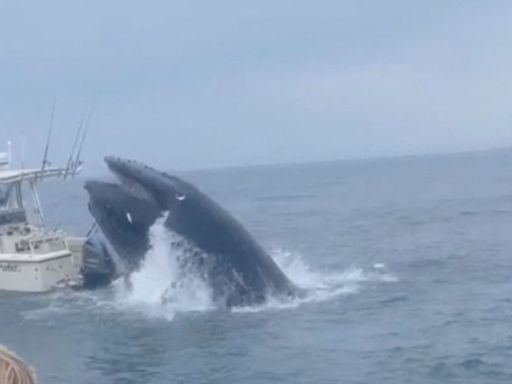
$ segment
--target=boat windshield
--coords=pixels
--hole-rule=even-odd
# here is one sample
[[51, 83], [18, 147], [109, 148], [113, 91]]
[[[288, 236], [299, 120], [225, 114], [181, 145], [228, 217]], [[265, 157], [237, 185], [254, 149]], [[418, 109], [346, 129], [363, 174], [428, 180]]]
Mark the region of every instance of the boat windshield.
[[25, 210], [23, 206], [23, 202], [20, 200], [18, 192], [19, 192], [19, 184], [13, 183], [15, 184], [0, 184], [0, 226], [7, 224], [11, 224], [25, 222], [27, 218]]
[[10, 185], [0, 185], [0, 210], [9, 210], [15, 208], [19, 208], [15, 196], [14, 189], [14, 185], [12, 184], [8, 184]]

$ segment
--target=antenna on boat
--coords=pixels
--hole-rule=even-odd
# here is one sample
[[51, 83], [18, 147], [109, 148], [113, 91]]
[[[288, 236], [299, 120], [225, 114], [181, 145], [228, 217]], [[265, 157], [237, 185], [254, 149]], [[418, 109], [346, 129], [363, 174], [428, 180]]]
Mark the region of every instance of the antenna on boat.
[[55, 111], [56, 103], [56, 99], [54, 99], [50, 118], [50, 122], [48, 132], [46, 144], [42, 163], [42, 167], [41, 170], [44, 171], [47, 164], [48, 165], [49, 164], [48, 159], [48, 154], [53, 128], [53, 124]]
[[11, 141], [8, 141], [7, 144], [7, 167], [9, 167], [12, 162], [12, 146]]
[[26, 144], [26, 137], [27, 136], [23, 135], [21, 145], [21, 154], [20, 163], [21, 169], [24, 169], [25, 167], [25, 162]]

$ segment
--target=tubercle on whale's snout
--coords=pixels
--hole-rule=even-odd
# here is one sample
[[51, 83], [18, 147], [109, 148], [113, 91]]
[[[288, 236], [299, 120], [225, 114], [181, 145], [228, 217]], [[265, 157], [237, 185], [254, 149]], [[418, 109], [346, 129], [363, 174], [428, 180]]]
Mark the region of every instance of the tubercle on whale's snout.
[[119, 170], [124, 167], [128, 168], [129, 167], [137, 167], [143, 169], [149, 169], [153, 170], [154, 169], [147, 165], [134, 160], [123, 158], [116, 156], [107, 156], [103, 159], [111, 169], [117, 169]]
[[140, 182], [144, 180], [145, 181], [149, 181], [150, 179], [149, 175], [158, 171], [146, 165], [133, 160], [125, 159], [118, 157], [112, 156], [108, 156], [104, 159], [110, 171], [114, 173], [121, 181], [125, 180], [136, 181]]
[[133, 189], [140, 192], [146, 197], [150, 197], [156, 201], [167, 201], [167, 196], [172, 195], [176, 201], [182, 202], [190, 187], [186, 182], [176, 177], [147, 165], [136, 161], [113, 156], [108, 156], [104, 158], [110, 170], [126, 188]]
[[164, 171], [160, 171], [146, 164], [134, 160], [123, 158], [116, 156], [106, 156], [104, 160], [111, 171], [117, 174], [122, 174], [126, 176], [131, 175], [133, 176], [137, 173], [141, 171], [148, 172], [146, 173], [165, 177], [171, 179], [176, 180], [177, 178]]

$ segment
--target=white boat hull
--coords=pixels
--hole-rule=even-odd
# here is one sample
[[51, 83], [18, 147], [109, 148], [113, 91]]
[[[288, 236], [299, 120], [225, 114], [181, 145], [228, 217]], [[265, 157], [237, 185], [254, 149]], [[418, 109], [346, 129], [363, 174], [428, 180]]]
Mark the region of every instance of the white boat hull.
[[46, 292], [71, 279], [76, 276], [72, 253], [66, 250], [38, 256], [19, 257], [21, 255], [0, 255], [0, 290], [8, 291], [29, 292]]

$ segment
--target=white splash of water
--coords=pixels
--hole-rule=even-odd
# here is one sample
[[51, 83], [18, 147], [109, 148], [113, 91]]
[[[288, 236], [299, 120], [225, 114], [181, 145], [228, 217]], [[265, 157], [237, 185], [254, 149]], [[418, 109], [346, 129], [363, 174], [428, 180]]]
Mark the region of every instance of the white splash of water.
[[117, 300], [120, 305], [141, 311], [147, 314], [159, 317], [173, 318], [178, 312], [201, 311], [209, 310], [213, 308], [210, 289], [203, 279], [194, 271], [185, 269], [179, 261], [179, 257], [187, 257], [185, 248], [173, 246], [179, 240], [178, 236], [167, 230], [164, 225], [167, 215], [161, 218], [149, 229], [149, 239], [150, 247], [139, 270], [131, 274], [130, 278], [116, 281]]
[[312, 302], [320, 302], [334, 299], [339, 296], [358, 293], [364, 283], [373, 282], [395, 282], [399, 280], [396, 277], [388, 273], [384, 263], [368, 271], [356, 267], [335, 271], [325, 271], [313, 270], [299, 255], [286, 251], [277, 249], [270, 252], [273, 259], [288, 277], [293, 282], [300, 288], [305, 290], [305, 294], [294, 298], [271, 298], [265, 305], [241, 308], [234, 309], [237, 312], [256, 312], [261, 310], [295, 308], [305, 303]]
[[[177, 313], [196, 311], [200, 312], [215, 309], [211, 289], [197, 270], [184, 267], [180, 260], [189, 257], [190, 250], [183, 246], [184, 240], [167, 229], [164, 224], [166, 215], [155, 222], [149, 232], [150, 247], [139, 271], [132, 273], [128, 280], [121, 279], [115, 282], [116, 302], [122, 309], [135, 310], [150, 316], [172, 319]], [[377, 264], [368, 271], [358, 268], [324, 271], [312, 269], [299, 255], [278, 249], [270, 253], [278, 265], [294, 284], [303, 290], [303, 294], [293, 298], [271, 298], [263, 305], [233, 309], [237, 312], [255, 312], [263, 310], [293, 308], [308, 302], [318, 302], [330, 300], [339, 296], [357, 293], [365, 282], [393, 282], [397, 279], [388, 273], [384, 264]]]
[[[164, 223], [166, 218], [162, 217], [152, 226], [149, 233], [150, 248], [139, 271], [132, 273], [128, 282], [121, 279], [114, 283], [114, 300], [112, 300], [112, 292], [94, 293], [87, 291], [76, 294], [71, 302], [67, 294], [57, 292], [48, 297], [49, 305], [23, 313], [26, 320], [39, 320], [64, 314], [85, 308], [92, 310], [121, 312], [126, 314], [137, 312], [146, 316], [171, 320], [180, 312], [203, 312], [215, 309], [211, 289], [197, 271], [183, 266], [178, 259], [190, 257], [188, 248], [183, 246], [183, 239], [165, 228]], [[366, 283], [390, 283], [398, 281], [396, 277], [389, 273], [385, 265], [379, 262], [367, 269], [356, 268], [323, 270], [311, 268], [300, 255], [278, 249], [271, 252], [273, 259], [294, 284], [303, 290], [303, 294], [293, 298], [270, 297], [265, 304], [233, 309], [235, 313], [248, 313], [296, 308], [307, 303], [328, 301], [343, 296], [358, 293]]]

